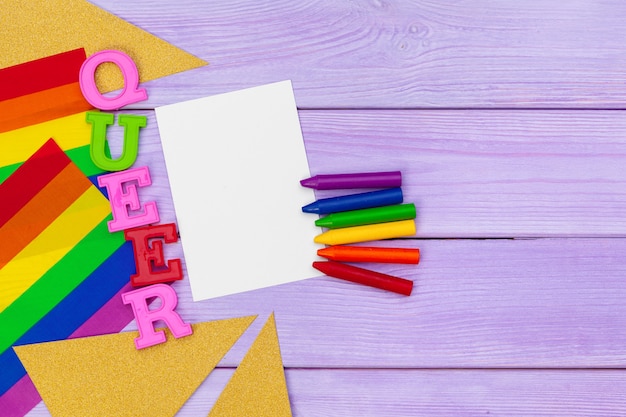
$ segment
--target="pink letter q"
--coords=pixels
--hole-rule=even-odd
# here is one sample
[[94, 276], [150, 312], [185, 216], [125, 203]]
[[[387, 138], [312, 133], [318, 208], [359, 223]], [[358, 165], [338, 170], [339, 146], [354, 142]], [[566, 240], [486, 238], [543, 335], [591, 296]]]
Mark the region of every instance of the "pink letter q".
[[[96, 53], [89, 57], [83, 64], [80, 69], [79, 80], [81, 90], [86, 100], [95, 107], [102, 110], [115, 110], [127, 105], [132, 104], [147, 99], [147, 93], [145, 89], [138, 87], [139, 81], [139, 76], [137, 68], [132, 59], [126, 54], [120, 51], [112, 50], [105, 50]], [[105, 62], [111, 62], [117, 65], [121, 70], [124, 80], [124, 87], [122, 91], [118, 96], [110, 98], [103, 96], [98, 89], [95, 82], [95, 73], [98, 66]]]

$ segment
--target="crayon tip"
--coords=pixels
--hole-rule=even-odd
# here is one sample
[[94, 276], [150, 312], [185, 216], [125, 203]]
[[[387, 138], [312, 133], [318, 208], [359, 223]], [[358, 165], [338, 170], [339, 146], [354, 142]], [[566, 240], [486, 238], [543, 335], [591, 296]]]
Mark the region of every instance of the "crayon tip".
[[317, 187], [318, 183], [317, 177], [309, 177], [311, 178], [304, 179], [300, 181], [300, 183], [302, 186], [315, 189]]
[[323, 273], [325, 273], [327, 272], [327, 268], [326, 267], [328, 264], [328, 262], [320, 261], [314, 261], [312, 264], [313, 267]]
[[323, 217], [315, 221], [315, 225], [318, 227], [325, 227], [327, 228], [332, 226], [333, 225], [333, 221], [327, 216], [325, 217]]
[[320, 249], [317, 250], [317, 255], [320, 257], [322, 257], [330, 260], [334, 260], [334, 255], [331, 249], [333, 247], [331, 246], [332, 247], [327, 247]]
[[318, 204], [317, 201], [316, 201], [302, 207], [302, 211], [305, 213], [319, 213], [320, 209]]

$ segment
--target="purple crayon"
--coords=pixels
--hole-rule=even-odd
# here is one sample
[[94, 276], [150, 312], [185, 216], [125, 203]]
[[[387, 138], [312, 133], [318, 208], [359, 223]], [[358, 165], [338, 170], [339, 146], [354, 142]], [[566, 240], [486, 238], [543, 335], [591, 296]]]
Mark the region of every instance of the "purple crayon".
[[351, 173], [346, 174], [317, 175], [300, 181], [302, 186], [319, 190], [342, 189], [367, 188], [388, 188], [401, 186], [402, 179], [400, 171], [392, 171], [390, 172]]

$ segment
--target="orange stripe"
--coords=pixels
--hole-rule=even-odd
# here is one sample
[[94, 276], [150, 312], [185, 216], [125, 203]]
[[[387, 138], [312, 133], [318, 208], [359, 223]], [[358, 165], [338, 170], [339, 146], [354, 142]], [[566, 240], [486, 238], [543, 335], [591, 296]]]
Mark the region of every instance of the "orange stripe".
[[76, 113], [94, 109], [84, 98], [80, 89], [79, 82], [69, 84], [18, 97], [0, 102], [0, 132], [4, 132]]
[[0, 229], [0, 242], [2, 242], [2, 251], [0, 251], [0, 269], [5, 266], [8, 262], [20, 252], [58, 217], [93, 184], [89, 181], [74, 164], [69, 164]]

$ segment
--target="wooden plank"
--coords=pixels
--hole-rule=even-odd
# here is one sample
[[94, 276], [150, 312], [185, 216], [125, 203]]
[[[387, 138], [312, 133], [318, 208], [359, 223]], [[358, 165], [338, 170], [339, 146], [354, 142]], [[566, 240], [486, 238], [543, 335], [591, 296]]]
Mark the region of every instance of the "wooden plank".
[[[626, 371], [583, 371], [502, 370], [498, 371], [480, 370], [336, 370], [286, 369], [286, 376], [292, 410], [294, 417], [324, 417], [329, 416], [344, 417], [363, 416], [380, 417], [487, 416], [510, 416], [514, 417], [541, 416], [601, 417], [626, 415], [626, 400], [623, 394], [626, 390]], [[181, 417], [206, 416], [232, 373], [232, 370], [217, 368], [194, 394], [177, 415]], [[43, 402], [30, 413], [28, 417], [49, 417]]]
[[626, 171], [624, 163], [626, 152], [626, 113], [619, 111], [468, 111], [302, 111], [300, 115], [310, 167], [313, 173], [336, 172], [339, 167], [346, 170], [389, 168], [401, 169], [406, 179], [403, 185], [407, 201], [416, 202], [418, 214], [418, 237], [514, 237], [547, 236], [626, 236]]
[[[626, 264], [626, 239], [539, 239], [533, 240], [400, 240], [375, 244], [421, 248], [422, 258], [420, 265], [399, 265], [365, 264], [368, 268], [413, 280], [415, 287], [413, 294], [407, 297], [327, 277], [322, 277], [200, 302], [192, 302], [187, 279], [174, 283], [180, 301], [177, 310], [190, 323], [251, 315], [260, 315], [222, 364], [229, 367], [237, 363], [270, 313], [275, 312], [277, 325], [285, 367], [370, 368], [501, 368], [505, 367], [554, 368], [623, 368], [626, 363]], [[214, 256], [212, 244], [207, 243], [207, 263]], [[136, 329], [132, 323], [126, 330]]]
[[[614, 416], [626, 414], [626, 401], [622, 394], [626, 386], [624, 371], [586, 371], [573, 373], [569, 371], [478, 371], [364, 370], [313, 370], [287, 369], [286, 376], [294, 417], [353, 416], [389, 417], [400, 416], [483, 416], [487, 415], [504, 416]], [[196, 395], [181, 411], [180, 416], [190, 416], [204, 415], [203, 411], [211, 407], [210, 395]], [[218, 370], [222, 375], [211, 376], [216, 380], [228, 372]]]
[[[419, 266], [370, 264], [365, 266], [414, 280], [417, 288], [410, 298], [324, 277], [197, 303], [192, 302], [187, 279], [174, 284], [180, 299], [178, 311], [190, 323], [259, 313], [255, 323], [179, 414], [185, 416], [205, 415], [268, 315], [275, 312], [294, 416], [446, 416], [450, 415], [563, 416], [626, 415], [626, 330], [626, 273], [625, 114], [620, 111], [587, 111], [583, 109], [624, 109], [626, 55], [623, 48], [625, 3], [615, 0], [594, 4], [553, 0], [497, 3], [490, 1], [359, 1], [257, 2], [246, 0], [211, 2], [184, 0], [173, 2], [94, 0], [96, 4], [212, 63], [208, 66], [145, 84], [151, 99], [134, 107], [145, 108], [291, 78], [300, 109], [390, 109], [386, 111], [301, 110], [300, 115], [312, 173], [397, 167], [405, 171], [407, 200], [418, 204], [418, 237], [438, 239], [404, 239], [376, 244], [422, 248], [422, 262]], [[135, 166], [150, 165], [153, 185], [139, 190], [142, 201], [157, 200], [163, 224], [175, 220], [154, 117], [150, 114], [149, 127], [142, 133], [140, 156]], [[444, 240], [477, 237], [572, 237], [567, 239]], [[166, 258], [183, 257], [181, 243], [165, 246]], [[214, 255], [218, 243], [207, 241], [207, 263]], [[475, 108], [470, 110], [405, 111], [401, 109]], [[29, 415], [49, 416], [42, 403]], [[576, 108], [580, 111], [548, 111], [544, 108]], [[530, 111], [476, 109], [526, 108]]]
[[[398, 169], [403, 171], [405, 201], [417, 204], [417, 237], [563, 237], [626, 237], [626, 170], [623, 165], [626, 154], [626, 111], [513, 111], [445, 110], [311, 111], [303, 110], [299, 112], [310, 168], [313, 174]], [[153, 186], [144, 193], [154, 194], [167, 218], [175, 218], [169, 196], [156, 123], [152, 112], [141, 112], [149, 116], [148, 126], [141, 133], [138, 165], [152, 163]], [[114, 140], [122, 132], [118, 126], [108, 129]], [[318, 198], [352, 191], [318, 192]]]
[[[410, 298], [326, 277], [200, 302], [192, 302], [187, 280], [173, 284], [180, 298], [179, 310], [185, 319], [197, 322], [259, 313], [261, 320], [275, 310], [285, 365], [295, 367], [623, 367], [626, 362], [625, 300], [626, 294], [626, 239], [607, 238], [572, 239], [480, 240], [397, 240], [386, 244], [422, 248], [422, 260], [419, 266], [371, 265], [373, 269], [414, 280], [417, 287]], [[301, 111], [301, 119], [313, 171], [333, 166], [349, 168], [390, 166], [388, 162], [409, 161], [409, 201], [417, 201], [423, 226], [424, 202], [449, 192], [441, 184], [458, 189], [455, 205], [461, 205], [470, 189], [488, 188], [489, 182], [470, 178], [488, 172], [494, 185], [490, 192], [498, 205], [488, 206], [494, 223], [505, 217], [509, 228], [524, 220], [523, 211], [498, 199], [508, 181], [531, 202], [538, 195], [545, 199], [568, 185], [574, 191], [580, 182], [584, 188], [567, 196], [594, 194], [598, 204], [595, 213], [589, 201], [584, 223], [573, 223], [587, 234], [599, 213], [609, 213], [609, 200], [616, 208], [623, 207], [624, 197], [619, 195], [624, 174], [618, 159], [624, 154], [623, 123], [621, 112], [577, 112], [577, 121], [568, 123], [570, 112], [443, 112], [439, 111], [331, 112]], [[154, 119], [150, 117], [146, 131], [141, 133], [138, 166], [150, 164], [154, 185], [140, 189], [141, 201], [157, 200], [163, 221], [175, 221]], [[516, 181], [511, 172], [524, 176], [529, 169], [544, 164], [543, 173], [552, 176], [546, 161], [555, 161], [554, 172], [563, 175], [557, 187], [546, 181]], [[454, 225], [462, 237], [464, 224], [481, 220], [471, 215], [481, 207], [468, 204]], [[182, 257], [182, 246], [166, 245], [166, 257]], [[517, 162], [504, 181], [496, 181], [500, 173], [490, 165], [504, 168]], [[540, 218], [551, 210], [548, 204], [526, 212]], [[565, 204], [558, 215], [572, 222], [575, 211]], [[420, 182], [430, 180], [431, 195], [420, 195]], [[241, 347], [225, 358], [224, 365], [236, 363]], [[611, 219], [617, 229], [624, 226], [616, 211]], [[122, 130], [109, 129], [114, 146]], [[217, 246], [207, 241], [208, 263]], [[585, 182], [578, 176], [590, 175], [601, 180]], [[498, 133], [507, 124], [515, 136]], [[447, 206], [430, 209], [432, 219]], [[543, 224], [546, 231], [554, 219], [546, 216]], [[398, 139], [380, 140], [396, 131]], [[427, 126], [429, 134], [419, 134], [421, 126]], [[553, 139], [542, 128], [556, 132]], [[470, 177], [460, 182], [459, 173]], [[439, 176], [435, 182], [429, 171]]]
[[624, 50], [626, 4], [619, 0], [598, 2], [547, 0], [529, 0], [521, 2], [466, 1], [343, 1], [327, 0], [258, 2], [254, 0], [210, 1], [181, 0], [174, 2], [95, 0], [96, 4], [166, 40], [210, 62], [209, 66], [147, 83], [151, 100], [138, 106], [154, 106], [286, 79], [293, 80], [298, 103], [303, 108], [414, 108], [419, 107], [624, 108], [626, 61]]

